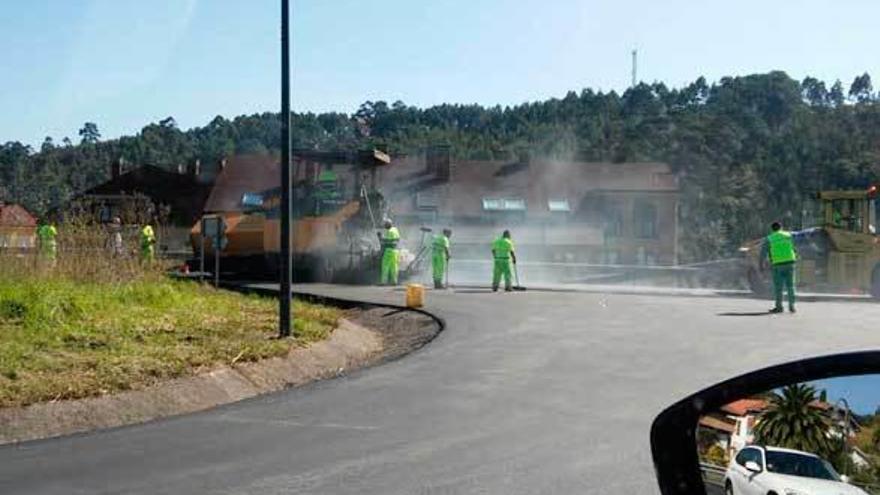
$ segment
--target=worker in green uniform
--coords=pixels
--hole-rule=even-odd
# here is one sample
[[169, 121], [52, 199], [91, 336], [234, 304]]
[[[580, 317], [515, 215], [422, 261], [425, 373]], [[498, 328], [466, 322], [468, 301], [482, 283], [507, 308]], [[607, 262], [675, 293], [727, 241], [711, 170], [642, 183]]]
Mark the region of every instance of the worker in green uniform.
[[57, 228], [49, 222], [43, 221], [37, 230], [37, 234], [39, 253], [41, 259], [47, 262], [52, 266], [55, 265], [57, 258]]
[[155, 258], [155, 251], [156, 237], [152, 226], [147, 222], [140, 230], [139, 236], [140, 238], [140, 252], [142, 261], [147, 262], [152, 262]]
[[326, 169], [321, 171], [317, 178], [316, 191], [316, 196], [320, 199], [335, 199], [338, 195], [338, 175], [331, 169]]
[[505, 287], [505, 291], [512, 291], [511, 268], [511, 262], [516, 264], [516, 257], [513, 244], [509, 230], [505, 230], [501, 237], [497, 238], [492, 244], [493, 264], [493, 269], [492, 290], [497, 292], [502, 276], [504, 279]]
[[380, 281], [380, 285], [398, 285], [399, 256], [398, 247], [400, 239], [400, 234], [398, 230], [391, 221], [386, 219], [384, 223], [384, 232], [378, 233], [382, 250], [382, 255]]
[[448, 261], [450, 258], [450, 238], [452, 233], [450, 229], [444, 229], [441, 234], [435, 235], [432, 241], [432, 262], [434, 286], [435, 289], [441, 289], [445, 288], [444, 281], [444, 276], [448, 268]]
[[771, 266], [775, 303], [775, 307], [769, 311], [773, 313], [780, 313], [784, 311], [782, 302], [783, 292], [783, 287], [787, 288], [789, 311], [795, 313], [795, 271], [797, 256], [791, 232], [782, 230], [782, 225], [778, 222], [774, 222], [771, 226], [772, 231], [767, 237], [768, 255]]

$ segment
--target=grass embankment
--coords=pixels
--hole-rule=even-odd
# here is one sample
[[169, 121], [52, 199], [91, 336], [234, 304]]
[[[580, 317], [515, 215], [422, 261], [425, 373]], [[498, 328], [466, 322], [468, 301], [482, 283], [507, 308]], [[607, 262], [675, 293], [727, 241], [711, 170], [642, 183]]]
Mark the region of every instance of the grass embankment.
[[[291, 347], [326, 338], [335, 326], [341, 313], [336, 309], [295, 301], [295, 339], [274, 340], [277, 330], [277, 305], [274, 300], [219, 291], [198, 284], [168, 280], [160, 272], [138, 269], [138, 263], [128, 263], [126, 277], [119, 277], [119, 270], [108, 270], [109, 281], [100, 268], [65, 270], [61, 252], [56, 268], [20, 270], [22, 263], [0, 257], [0, 407], [20, 406], [42, 401], [82, 398], [144, 387], [162, 380], [188, 375], [219, 365], [285, 355]], [[82, 258], [83, 268], [88, 268], [88, 261]]]

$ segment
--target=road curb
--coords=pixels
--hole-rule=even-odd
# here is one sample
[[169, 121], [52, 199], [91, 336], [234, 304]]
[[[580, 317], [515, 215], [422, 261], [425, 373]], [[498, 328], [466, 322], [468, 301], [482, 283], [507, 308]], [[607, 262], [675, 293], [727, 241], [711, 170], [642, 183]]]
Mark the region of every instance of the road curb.
[[[316, 294], [296, 293], [296, 298], [351, 309], [389, 308], [395, 311], [417, 313], [430, 319], [437, 330], [426, 340], [420, 341], [405, 352], [388, 357], [384, 352], [381, 332], [343, 319], [329, 338], [302, 348], [293, 349], [288, 356], [265, 359], [257, 362], [225, 365], [201, 374], [170, 380], [142, 390], [123, 392], [107, 396], [36, 404], [19, 408], [0, 409], [0, 446], [145, 423], [164, 418], [202, 411], [288, 388], [298, 387], [321, 380], [331, 379], [398, 359], [422, 348], [445, 329], [445, 320], [427, 311], [394, 305], [328, 297]], [[276, 295], [277, 291], [257, 290], [238, 291]]]

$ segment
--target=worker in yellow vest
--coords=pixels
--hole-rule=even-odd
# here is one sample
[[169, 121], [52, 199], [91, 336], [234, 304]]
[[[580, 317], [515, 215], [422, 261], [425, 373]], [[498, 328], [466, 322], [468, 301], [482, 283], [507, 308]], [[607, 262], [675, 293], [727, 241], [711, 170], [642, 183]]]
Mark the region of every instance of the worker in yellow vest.
[[502, 276], [504, 279], [505, 287], [505, 291], [512, 291], [512, 282], [511, 263], [516, 264], [516, 257], [514, 249], [514, 245], [511, 239], [511, 235], [509, 230], [505, 230], [501, 237], [497, 238], [492, 244], [493, 264], [492, 290], [497, 292]]
[[148, 222], [140, 229], [140, 252], [142, 261], [147, 262], [152, 262], [155, 258], [155, 251], [156, 237], [152, 227]]
[[47, 261], [50, 266], [54, 266], [57, 259], [57, 228], [49, 222], [45, 221], [37, 228], [37, 237], [39, 245], [39, 255], [42, 260]]
[[451, 229], [444, 229], [441, 234], [435, 235], [432, 241], [432, 262], [434, 289], [441, 289], [445, 288], [444, 277], [447, 273], [448, 267], [448, 262], [450, 258], [450, 243]]
[[399, 263], [399, 253], [398, 246], [400, 239], [400, 234], [397, 228], [393, 226], [392, 222], [386, 219], [384, 223], [384, 232], [379, 233], [379, 237], [382, 250], [382, 254], [380, 280], [380, 285], [398, 285]]
[[784, 286], [787, 290], [789, 311], [795, 314], [795, 272], [797, 256], [791, 232], [782, 230], [782, 225], [778, 222], [773, 222], [771, 226], [772, 231], [766, 238], [768, 255], [771, 266], [775, 303], [775, 307], [769, 311], [773, 313], [780, 313], [784, 311], [782, 301]]

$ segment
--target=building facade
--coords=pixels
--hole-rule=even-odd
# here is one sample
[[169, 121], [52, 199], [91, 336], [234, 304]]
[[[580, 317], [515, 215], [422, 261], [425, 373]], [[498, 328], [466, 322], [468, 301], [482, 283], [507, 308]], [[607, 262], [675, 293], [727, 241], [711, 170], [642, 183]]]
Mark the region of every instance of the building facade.
[[457, 256], [485, 258], [488, 246], [505, 228], [511, 230], [519, 252], [533, 261], [634, 265], [673, 265], [677, 263], [678, 180], [668, 165], [663, 163], [602, 163], [537, 159], [524, 156], [511, 162], [495, 161], [452, 160], [448, 150], [434, 148], [424, 155], [397, 159], [380, 173], [380, 186], [390, 204], [390, 214], [402, 228], [408, 246], [417, 245], [421, 226], [436, 230], [452, 227]]

